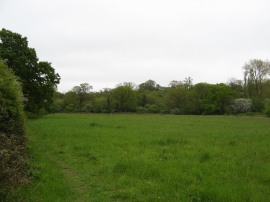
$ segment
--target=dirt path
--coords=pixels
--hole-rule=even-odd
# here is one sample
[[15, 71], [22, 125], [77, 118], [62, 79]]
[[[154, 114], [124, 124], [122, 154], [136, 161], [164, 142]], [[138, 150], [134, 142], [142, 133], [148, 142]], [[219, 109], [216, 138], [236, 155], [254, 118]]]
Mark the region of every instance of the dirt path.
[[79, 174], [72, 168], [62, 161], [54, 157], [52, 160], [61, 170], [64, 175], [66, 180], [71, 183], [72, 188], [76, 194], [76, 198], [75, 202], [85, 202], [89, 201], [89, 197], [87, 200], [87, 196], [89, 192], [88, 189], [87, 185], [81, 180]]

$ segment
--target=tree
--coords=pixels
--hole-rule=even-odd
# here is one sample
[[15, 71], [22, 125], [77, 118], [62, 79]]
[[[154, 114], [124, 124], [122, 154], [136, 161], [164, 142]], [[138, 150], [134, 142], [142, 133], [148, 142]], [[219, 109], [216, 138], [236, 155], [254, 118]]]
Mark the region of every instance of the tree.
[[53, 96], [53, 103], [50, 107], [50, 112], [56, 113], [63, 112], [64, 110], [65, 105], [64, 104], [64, 94], [59, 92], [55, 92]]
[[264, 81], [263, 84], [263, 91], [262, 98], [267, 99], [265, 98], [270, 98], [270, 79], [268, 79]]
[[247, 97], [260, 97], [262, 96], [263, 88], [263, 81], [270, 73], [270, 62], [266, 60], [266, 61], [259, 60], [257, 59], [253, 59], [246, 63], [243, 68], [244, 72], [244, 79], [246, 90]]
[[67, 112], [75, 112], [79, 111], [77, 104], [78, 106], [78, 97], [76, 93], [72, 91], [70, 91], [65, 93], [63, 98], [64, 106], [64, 111]]
[[171, 113], [180, 114], [187, 114], [194, 113], [192, 109], [191, 96], [191, 89], [193, 85], [192, 82], [192, 78], [190, 77], [188, 77], [183, 80], [184, 81], [179, 81], [175, 80], [171, 81], [169, 85], [170, 87], [167, 93], [166, 100], [167, 106], [171, 109]]
[[222, 84], [215, 84], [199, 83], [193, 86], [192, 93], [194, 95], [194, 99], [197, 104], [197, 111], [203, 114], [224, 114], [227, 106], [229, 106], [232, 96], [232, 91], [230, 87], [225, 84], [221, 83]]
[[115, 101], [116, 109], [117, 111], [122, 112], [130, 112], [135, 111], [137, 102], [136, 95], [134, 90], [135, 86], [135, 84], [125, 82], [127, 83], [119, 84], [113, 91], [113, 97]]
[[175, 86], [175, 82], [172, 86], [174, 86], [170, 88], [167, 94], [166, 99], [167, 106], [177, 114], [184, 114], [188, 113], [188, 89], [181, 83], [176, 84]]
[[154, 81], [152, 80], [147, 80], [147, 81], [139, 85], [139, 91], [155, 91], [159, 90], [161, 86]]
[[4, 59], [7, 63], [8, 67], [12, 69], [14, 73], [19, 79], [22, 85], [22, 90], [25, 98], [26, 108], [25, 106], [26, 111], [37, 114], [43, 109], [48, 110], [48, 107], [51, 106], [53, 93], [56, 89], [56, 85], [59, 84], [60, 76], [56, 73], [54, 69], [49, 62], [39, 62], [36, 53], [35, 49], [28, 47], [28, 42], [26, 37], [22, 37], [20, 34], [11, 32], [11, 31], [4, 29], [0, 30], [0, 58]]
[[104, 100], [103, 107], [105, 112], [109, 113], [114, 111], [115, 104], [114, 103], [113, 93], [111, 89], [107, 88], [105, 88], [104, 90], [103, 88], [102, 94], [104, 98]]
[[174, 88], [180, 86], [182, 86], [188, 89], [190, 89], [193, 85], [193, 81], [192, 83], [193, 79], [191, 77], [187, 77], [182, 81], [172, 80], [169, 85], [170, 87]]
[[186, 77], [183, 82], [184, 86], [188, 89], [192, 88], [193, 84], [193, 79], [190, 77]]
[[232, 91], [230, 87], [225, 84], [221, 83], [220, 84], [212, 85], [211, 84], [211, 89], [209, 97], [210, 98], [209, 101], [214, 104], [215, 108], [215, 109], [214, 113], [219, 114], [224, 114], [226, 111], [226, 107], [229, 106], [230, 103], [232, 98]]
[[232, 90], [233, 96], [236, 98], [243, 98], [244, 96], [244, 84], [242, 80], [238, 80], [234, 78], [232, 78], [228, 80], [227, 84]]
[[79, 99], [79, 108], [81, 111], [82, 107], [84, 101], [85, 102], [87, 95], [93, 87], [87, 83], [83, 83], [78, 86], [73, 87], [72, 91], [78, 95]]
[[192, 90], [193, 104], [193, 111], [195, 111], [195, 114], [200, 114], [209, 113], [209, 110], [205, 109], [207, 108], [211, 108], [212, 104], [211, 104], [207, 101], [210, 93], [210, 84], [204, 83], [198, 83], [196, 84], [195, 84]]
[[182, 81], [172, 80], [169, 84], [170, 87], [172, 88], [176, 88], [178, 86], [183, 86], [183, 82]]

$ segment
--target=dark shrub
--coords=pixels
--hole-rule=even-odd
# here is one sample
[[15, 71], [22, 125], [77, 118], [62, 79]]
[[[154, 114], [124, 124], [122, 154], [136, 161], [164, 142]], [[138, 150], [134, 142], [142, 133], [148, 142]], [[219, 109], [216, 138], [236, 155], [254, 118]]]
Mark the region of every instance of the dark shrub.
[[26, 158], [25, 139], [24, 135], [25, 131], [24, 111], [23, 110], [23, 98], [20, 86], [16, 79], [11, 70], [7, 68], [7, 67], [1, 59], [0, 62], [0, 201], [15, 201], [11, 197], [13, 192], [18, 185], [23, 183], [27, 181], [28, 170], [28, 166]]

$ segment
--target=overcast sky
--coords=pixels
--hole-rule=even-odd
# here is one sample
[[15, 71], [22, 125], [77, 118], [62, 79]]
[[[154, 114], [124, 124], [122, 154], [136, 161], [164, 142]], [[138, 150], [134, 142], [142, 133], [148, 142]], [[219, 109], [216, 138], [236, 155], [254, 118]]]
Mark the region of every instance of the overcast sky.
[[96, 91], [106, 87], [112, 88], [122, 82], [132, 82], [139, 84], [149, 79], [154, 80], [162, 86], [167, 86], [171, 80], [182, 80], [186, 77], [192, 77], [194, 83], [202, 82], [213, 83], [227, 82], [229, 78], [242, 79], [242, 66], [251, 59], [269, 59], [270, 53], [270, 0], [151, 0], [47, 0], [0, 0], [0, 26], [27, 37], [29, 42], [29, 46], [35, 49], [40, 60], [49, 61], [61, 77], [61, 84], [57, 87], [60, 92], [68, 91], [74, 86], [86, 82], [93, 86]]

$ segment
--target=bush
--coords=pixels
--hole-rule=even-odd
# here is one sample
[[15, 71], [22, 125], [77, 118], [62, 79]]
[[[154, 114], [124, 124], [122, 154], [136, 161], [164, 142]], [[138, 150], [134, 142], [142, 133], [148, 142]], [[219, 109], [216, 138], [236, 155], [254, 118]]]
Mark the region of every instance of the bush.
[[26, 182], [28, 174], [28, 165], [26, 155], [25, 139], [24, 135], [25, 131], [25, 123], [23, 107], [23, 98], [21, 88], [15, 77], [10, 69], [6, 66], [2, 60], [0, 60], [0, 128], [0, 201], [7, 201], [9, 200], [13, 201], [15, 200], [10, 198], [13, 192], [18, 185]]
[[160, 110], [159, 107], [158, 107], [155, 105], [146, 105], [145, 107], [149, 113], [159, 113]]
[[243, 113], [251, 112], [253, 108], [253, 101], [250, 99], [243, 98], [239, 98], [234, 100], [232, 105], [230, 105], [230, 110], [229, 110], [232, 114], [236, 114]]
[[137, 107], [136, 110], [137, 113], [148, 113], [148, 112], [147, 108], [143, 107]]
[[10, 135], [10, 134], [19, 135], [23, 135], [25, 130], [24, 126], [25, 118], [24, 120], [23, 101], [23, 97], [21, 89], [21, 87], [17, 81], [11, 70], [7, 68], [7, 67], [1, 59], [0, 61], [0, 107], [1, 105], [0, 112], [0, 132]]

